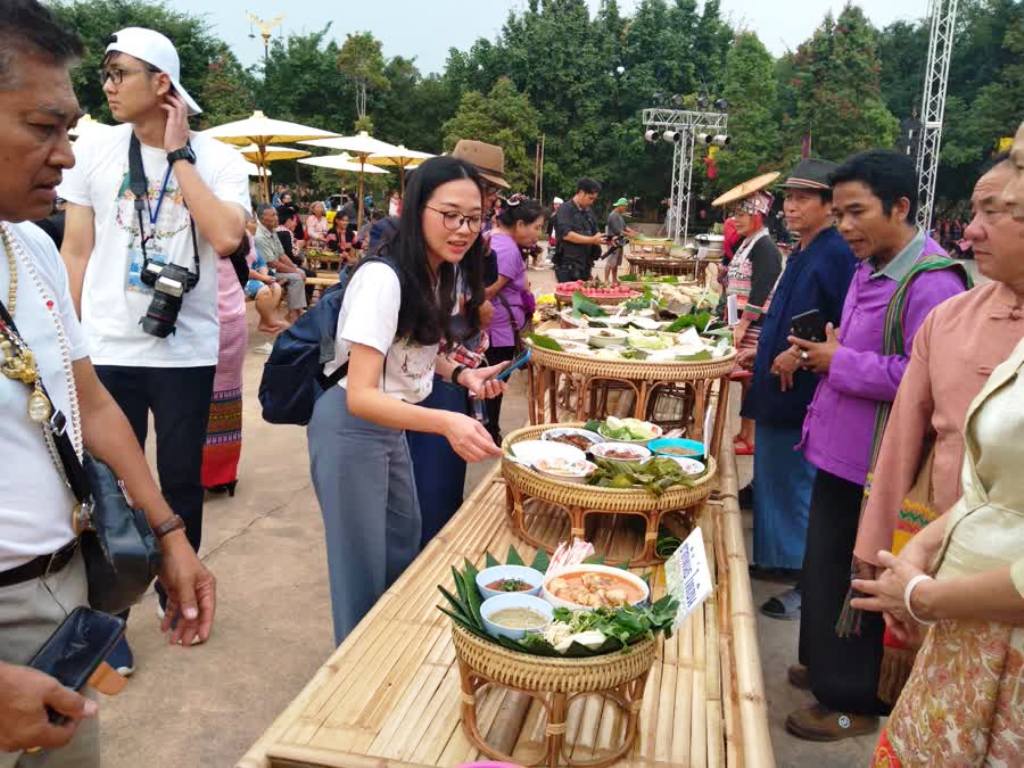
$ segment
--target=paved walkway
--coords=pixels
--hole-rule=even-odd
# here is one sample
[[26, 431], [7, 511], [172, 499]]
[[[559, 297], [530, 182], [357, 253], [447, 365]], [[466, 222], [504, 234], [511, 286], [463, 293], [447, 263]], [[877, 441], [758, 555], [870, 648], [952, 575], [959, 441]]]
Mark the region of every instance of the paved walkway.
[[[132, 613], [127, 632], [136, 654], [137, 672], [121, 696], [100, 702], [106, 768], [203, 768], [232, 766], [303, 686], [333, 649], [321, 518], [309, 478], [304, 429], [268, 425], [261, 420], [255, 395], [264, 358], [250, 351], [245, 367], [245, 435], [239, 485], [235, 498], [213, 497], [207, 500], [202, 557], [219, 579], [219, 606], [214, 636], [207, 645], [186, 650], [166, 645], [158, 632], [154, 598], [151, 594]], [[836, 746], [803, 743], [785, 734], [781, 725], [789, 710], [810, 698], [785, 684], [785, 669], [795, 656], [797, 623], [760, 619], [759, 627], [775, 753], [779, 766], [857, 768], [867, 765], [873, 738]], [[521, 377], [506, 405], [503, 422], [509, 429], [522, 424], [526, 416]], [[536, 291], [550, 291], [554, 281], [551, 271], [530, 272]], [[755, 584], [755, 606], [776, 591], [777, 585]], [[488, 467], [472, 468], [466, 485], [470, 488]], [[250, 349], [266, 340], [253, 330]], [[748, 463], [740, 467], [750, 476]]]

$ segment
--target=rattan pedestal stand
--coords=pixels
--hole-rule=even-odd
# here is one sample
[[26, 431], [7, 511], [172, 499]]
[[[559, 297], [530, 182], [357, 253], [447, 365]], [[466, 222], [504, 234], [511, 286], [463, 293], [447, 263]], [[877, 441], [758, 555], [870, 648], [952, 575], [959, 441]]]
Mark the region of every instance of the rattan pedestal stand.
[[[544, 657], [515, 652], [480, 638], [453, 624], [453, 640], [460, 671], [462, 702], [462, 724], [467, 737], [483, 753], [492, 759], [519, 764], [519, 760], [490, 746], [481, 733], [477, 719], [477, 693], [486, 686], [495, 685], [528, 695], [546, 711], [545, 753], [530, 766], [586, 768], [606, 768], [631, 752], [639, 733], [639, 717], [648, 675], [655, 659], [656, 641], [650, 638], [632, 646], [627, 653], [614, 653], [593, 657], [568, 659]], [[622, 743], [609, 754], [596, 760], [576, 761], [571, 758], [573, 744], [567, 742], [567, 715], [574, 698], [598, 695], [618, 706], [623, 715], [624, 729]]]
[[[552, 553], [558, 542], [545, 541], [532, 534], [527, 524], [526, 502], [531, 499], [546, 503], [552, 508], [564, 511], [570, 522], [569, 539], [586, 539], [585, 528], [587, 517], [594, 515], [630, 515], [642, 518], [645, 524], [643, 552], [629, 561], [632, 566], [654, 565], [662, 562], [655, 551], [662, 517], [671, 512], [682, 512], [694, 523], [701, 506], [712, 493], [718, 466], [713, 458], [707, 458], [708, 472], [691, 486], [674, 486], [658, 497], [643, 489], [615, 489], [565, 482], [549, 478], [508, 458], [502, 458], [502, 473], [506, 483], [506, 507], [510, 524], [517, 536], [534, 547]], [[553, 426], [583, 426], [576, 423], [527, 427], [511, 433], [505, 438], [503, 449], [507, 456], [511, 445], [519, 441], [539, 439], [542, 433]]]
[[[713, 360], [690, 362], [654, 362], [598, 359], [591, 356], [551, 350], [533, 346], [529, 372], [528, 412], [531, 425], [559, 421], [558, 404], [560, 379], [566, 381], [575, 391], [575, 421], [604, 418], [607, 414], [606, 395], [602, 397], [602, 388], [617, 386], [634, 395], [633, 417], [646, 420], [650, 415], [649, 411], [660, 390], [689, 389], [693, 404], [692, 412], [686, 415], [687, 423], [686, 437], [707, 443], [709, 455], [717, 456], [723, 429], [728, 417], [728, 377], [735, 365], [735, 353]], [[712, 400], [712, 388], [716, 380], [720, 381], [713, 435], [703, 435], [705, 416]]]

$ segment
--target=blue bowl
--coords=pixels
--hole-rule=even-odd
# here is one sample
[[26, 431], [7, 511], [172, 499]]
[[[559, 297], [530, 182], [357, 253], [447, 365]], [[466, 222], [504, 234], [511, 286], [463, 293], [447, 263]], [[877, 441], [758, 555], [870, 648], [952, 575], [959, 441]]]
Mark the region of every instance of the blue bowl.
[[[539, 597], [522, 593], [503, 593], [486, 600], [482, 603], [480, 610], [486, 630], [491, 635], [497, 637], [502, 636], [514, 640], [519, 640], [529, 631], [541, 632], [553, 619], [554, 607], [547, 601]], [[527, 608], [544, 617], [546, 621], [544, 625], [529, 630], [507, 627], [494, 623], [490, 618], [495, 614], [507, 608]]]
[[[476, 585], [480, 593], [485, 600], [502, 594], [517, 594], [540, 595], [544, 576], [540, 571], [526, 566], [512, 565], [497, 565], [485, 569], [479, 572], [476, 577]], [[518, 579], [530, 585], [530, 589], [517, 592], [512, 592], [490, 589], [487, 585], [503, 579]]]
[[[647, 446], [654, 454], [676, 458], [684, 457], [688, 458], [692, 458], [702, 462], [706, 461], [706, 448], [703, 442], [679, 438], [662, 438], [651, 441]], [[664, 448], [679, 448], [688, 451], [687, 455], [665, 452]]]

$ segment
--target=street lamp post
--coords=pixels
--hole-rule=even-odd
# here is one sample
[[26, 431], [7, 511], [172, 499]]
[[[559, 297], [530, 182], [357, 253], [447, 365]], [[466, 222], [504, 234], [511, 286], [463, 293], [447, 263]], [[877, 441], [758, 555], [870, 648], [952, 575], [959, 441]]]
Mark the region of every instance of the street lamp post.
[[[255, 25], [260, 31], [260, 34], [264, 44], [264, 58], [265, 70], [269, 57], [269, 43], [274, 29], [282, 24], [284, 19], [284, 15], [279, 15], [269, 20], [262, 19], [251, 12], [246, 12], [251, 25]], [[250, 37], [255, 36], [250, 32]]]

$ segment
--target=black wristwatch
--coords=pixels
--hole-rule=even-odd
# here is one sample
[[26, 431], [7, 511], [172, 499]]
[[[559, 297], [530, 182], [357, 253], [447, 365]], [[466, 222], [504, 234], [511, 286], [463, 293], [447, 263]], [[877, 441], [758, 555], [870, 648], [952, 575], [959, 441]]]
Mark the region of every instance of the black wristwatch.
[[456, 366], [451, 375], [451, 382], [455, 385], [459, 386], [458, 379], [462, 372], [467, 369], [467, 366], [463, 365]]
[[195, 165], [196, 161], [196, 156], [189, 143], [184, 146], [167, 154], [167, 161], [170, 166], [173, 166], [178, 160], [185, 160], [191, 164]]

